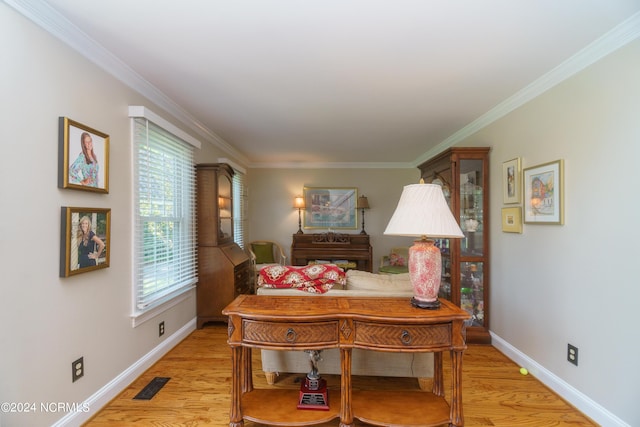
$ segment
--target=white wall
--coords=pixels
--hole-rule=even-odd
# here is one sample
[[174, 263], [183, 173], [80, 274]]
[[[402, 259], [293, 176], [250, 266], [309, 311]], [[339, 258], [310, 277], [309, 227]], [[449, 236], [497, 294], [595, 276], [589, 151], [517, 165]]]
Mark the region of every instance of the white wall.
[[[365, 231], [369, 234], [373, 250], [373, 266], [376, 271], [381, 257], [389, 253], [391, 246], [410, 246], [413, 242], [411, 237], [384, 236], [383, 233], [396, 207], [404, 185], [417, 183], [420, 176], [418, 168], [406, 169], [250, 169], [247, 176], [249, 200], [249, 240], [274, 240], [282, 245], [289, 261], [292, 236], [298, 229], [298, 211], [292, 208], [294, 196], [303, 194], [304, 186], [329, 188], [340, 187], [356, 187], [359, 194], [367, 196], [371, 208], [365, 211]], [[353, 230], [333, 230], [339, 232], [358, 234], [362, 228], [359, 210], [357, 228]], [[304, 229], [304, 233], [326, 232], [326, 229]]]
[[[0, 402], [33, 402], [39, 405], [35, 413], [21, 414], [0, 412], [1, 427], [50, 425], [67, 414], [64, 410], [45, 414], [39, 407], [41, 402], [83, 402], [191, 321], [195, 315], [195, 300], [193, 296], [154, 319], [133, 329], [131, 324], [132, 240], [132, 183], [128, 105], [144, 105], [162, 115], [162, 111], [133, 91], [117, 81], [3, 3], [0, 3], [0, 50], [3, 56], [0, 71], [0, 141], [3, 153], [0, 157], [0, 264], [2, 268], [0, 283]], [[109, 195], [57, 188], [58, 116], [65, 116], [110, 135], [110, 176]], [[60, 206], [111, 208], [111, 267], [67, 278], [59, 278]], [[74, 384], [71, 380], [71, 361], [84, 356], [86, 375]], [[222, 154], [205, 145], [204, 153], [197, 153], [198, 159], [212, 161]], [[162, 338], [157, 337], [159, 320], [165, 320], [166, 332]]]
[[[640, 371], [636, 370], [640, 335], [638, 331], [640, 284], [636, 268], [640, 251], [638, 180], [635, 176], [640, 159], [640, 42], [636, 41], [612, 54], [459, 144], [460, 145], [493, 145], [491, 156], [491, 331], [584, 395], [631, 426], [640, 426]], [[501, 233], [502, 183], [502, 162], [521, 156], [523, 168], [559, 159], [565, 161], [565, 225], [525, 225], [523, 234]], [[567, 342], [579, 347], [579, 367], [566, 362]]]

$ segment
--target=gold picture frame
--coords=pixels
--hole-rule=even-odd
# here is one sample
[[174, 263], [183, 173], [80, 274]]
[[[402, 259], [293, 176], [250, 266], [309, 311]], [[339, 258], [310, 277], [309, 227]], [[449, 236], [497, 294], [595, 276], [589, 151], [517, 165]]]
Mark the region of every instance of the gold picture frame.
[[60, 277], [65, 277], [109, 267], [110, 263], [110, 237], [111, 209], [79, 207], [61, 207]]
[[522, 233], [523, 228], [522, 221], [522, 211], [521, 207], [506, 207], [502, 209], [502, 231], [510, 233]]
[[560, 225], [564, 224], [564, 163], [562, 159], [527, 168], [523, 169], [524, 203], [524, 224], [541, 224]]
[[59, 142], [58, 165], [59, 172], [58, 181], [58, 188], [72, 189], [102, 193], [109, 193], [109, 146], [110, 140], [109, 135], [89, 127], [66, 117], [59, 117]]

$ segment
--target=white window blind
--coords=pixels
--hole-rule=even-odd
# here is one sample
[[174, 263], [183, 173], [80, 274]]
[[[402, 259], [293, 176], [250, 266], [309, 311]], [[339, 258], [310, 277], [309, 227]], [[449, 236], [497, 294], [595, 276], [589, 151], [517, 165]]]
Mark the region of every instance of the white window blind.
[[233, 208], [234, 221], [233, 219], [234, 229], [234, 240], [241, 248], [245, 249], [245, 235], [246, 229], [245, 225], [247, 214], [247, 198], [245, 182], [245, 174], [235, 169], [232, 182], [234, 199], [233, 200], [234, 205]]
[[195, 173], [192, 147], [174, 135], [146, 119], [138, 117], [134, 119], [135, 195], [134, 264], [136, 309], [142, 311], [150, 309], [192, 288], [197, 280], [196, 244], [195, 237]]

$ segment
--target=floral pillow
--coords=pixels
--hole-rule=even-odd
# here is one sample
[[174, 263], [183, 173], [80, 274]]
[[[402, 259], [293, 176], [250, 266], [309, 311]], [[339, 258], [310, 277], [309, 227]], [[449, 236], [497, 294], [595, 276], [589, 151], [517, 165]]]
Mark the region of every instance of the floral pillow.
[[340, 268], [333, 264], [316, 264], [298, 267], [275, 265], [262, 268], [259, 273], [258, 280], [258, 286], [269, 288], [295, 288], [303, 291], [315, 293], [324, 293], [331, 289], [336, 283], [342, 286], [346, 283], [345, 272]]
[[391, 266], [405, 266], [407, 265], [406, 261], [406, 256], [404, 256], [394, 252], [392, 252], [389, 257], [389, 262]]

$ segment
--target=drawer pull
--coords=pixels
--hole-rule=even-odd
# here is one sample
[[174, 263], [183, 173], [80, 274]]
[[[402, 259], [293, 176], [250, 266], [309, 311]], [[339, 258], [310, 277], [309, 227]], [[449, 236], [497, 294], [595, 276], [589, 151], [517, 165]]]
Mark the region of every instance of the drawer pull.
[[401, 342], [406, 345], [412, 344], [411, 343], [412, 339], [410, 334], [407, 330], [403, 330], [400, 339], [401, 337]]
[[285, 336], [285, 340], [288, 342], [295, 342], [297, 337], [297, 335], [293, 328], [289, 328], [286, 333]]

